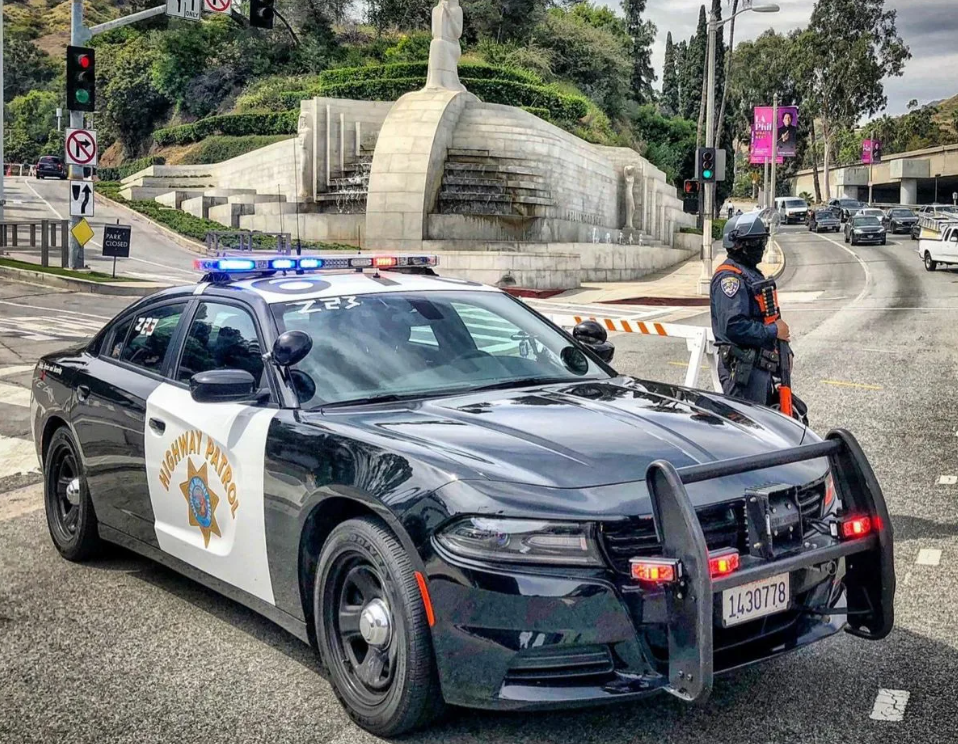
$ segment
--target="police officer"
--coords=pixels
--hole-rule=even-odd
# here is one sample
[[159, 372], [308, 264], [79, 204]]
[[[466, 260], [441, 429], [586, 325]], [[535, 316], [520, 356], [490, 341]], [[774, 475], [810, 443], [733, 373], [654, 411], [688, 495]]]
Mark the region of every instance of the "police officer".
[[725, 394], [772, 406], [777, 399], [774, 376], [780, 370], [779, 341], [790, 341], [790, 329], [783, 319], [769, 325], [764, 322], [754, 287], [766, 279], [758, 268], [770, 235], [758, 211], [734, 217], [727, 223], [723, 238], [723, 245], [728, 255], [726, 262], [718, 268], [711, 282], [711, 318], [713, 330], [719, 351], [719, 374]]

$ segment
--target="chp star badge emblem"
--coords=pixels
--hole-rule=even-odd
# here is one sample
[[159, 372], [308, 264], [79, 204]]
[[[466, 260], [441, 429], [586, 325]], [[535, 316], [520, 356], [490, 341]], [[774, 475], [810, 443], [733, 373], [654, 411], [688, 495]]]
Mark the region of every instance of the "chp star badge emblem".
[[211, 534], [222, 537], [216, 518], [215, 511], [219, 503], [219, 497], [209, 489], [207, 463], [203, 463], [199, 469], [195, 468], [191, 458], [188, 458], [188, 467], [187, 480], [179, 485], [188, 504], [189, 514], [189, 525], [200, 528], [204, 541], [204, 547], [208, 548]]
[[730, 277], [726, 277], [721, 280], [721, 287], [723, 292], [730, 298], [734, 297], [737, 293], [741, 285], [741, 281], [738, 277], [732, 276]]

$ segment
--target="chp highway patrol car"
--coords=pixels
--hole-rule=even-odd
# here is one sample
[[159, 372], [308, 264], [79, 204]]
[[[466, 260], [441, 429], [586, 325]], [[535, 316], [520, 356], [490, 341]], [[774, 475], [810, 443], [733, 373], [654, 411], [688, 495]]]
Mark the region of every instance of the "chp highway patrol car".
[[198, 260], [207, 275], [198, 286], [169, 289], [137, 302], [111, 321], [91, 342], [42, 358], [33, 381], [33, 425], [44, 478], [46, 513], [54, 545], [67, 560], [83, 561], [111, 542], [145, 555], [261, 613], [317, 649], [341, 703], [361, 727], [391, 736], [429, 723], [447, 703], [493, 709], [529, 709], [628, 700], [664, 690], [687, 701], [707, 699], [717, 673], [783, 653], [844, 631], [874, 641], [892, 631], [895, 583], [891, 526], [879, 484], [853, 436], [838, 430], [821, 439], [792, 419], [744, 401], [620, 375], [610, 365], [614, 350], [600, 325], [587, 321], [570, 334], [498, 289], [436, 276], [430, 256], [246, 256]]

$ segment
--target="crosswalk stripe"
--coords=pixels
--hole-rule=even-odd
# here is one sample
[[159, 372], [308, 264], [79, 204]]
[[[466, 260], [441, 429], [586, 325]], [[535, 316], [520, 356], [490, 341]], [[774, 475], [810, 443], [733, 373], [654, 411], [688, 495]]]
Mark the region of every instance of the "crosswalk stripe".
[[31, 391], [27, 388], [6, 383], [0, 383], [0, 404], [4, 403], [16, 406], [25, 407], [30, 407]]
[[0, 367], [0, 377], [8, 377], [25, 373], [31, 372], [35, 369], [35, 365], [9, 365], [11, 366]]

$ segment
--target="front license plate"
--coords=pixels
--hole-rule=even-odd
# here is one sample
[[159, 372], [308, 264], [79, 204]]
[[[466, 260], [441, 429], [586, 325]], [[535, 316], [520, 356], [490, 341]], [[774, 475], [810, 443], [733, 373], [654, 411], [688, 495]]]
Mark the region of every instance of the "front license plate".
[[789, 575], [787, 573], [726, 590], [722, 594], [722, 618], [724, 627], [729, 627], [787, 610], [791, 601]]

